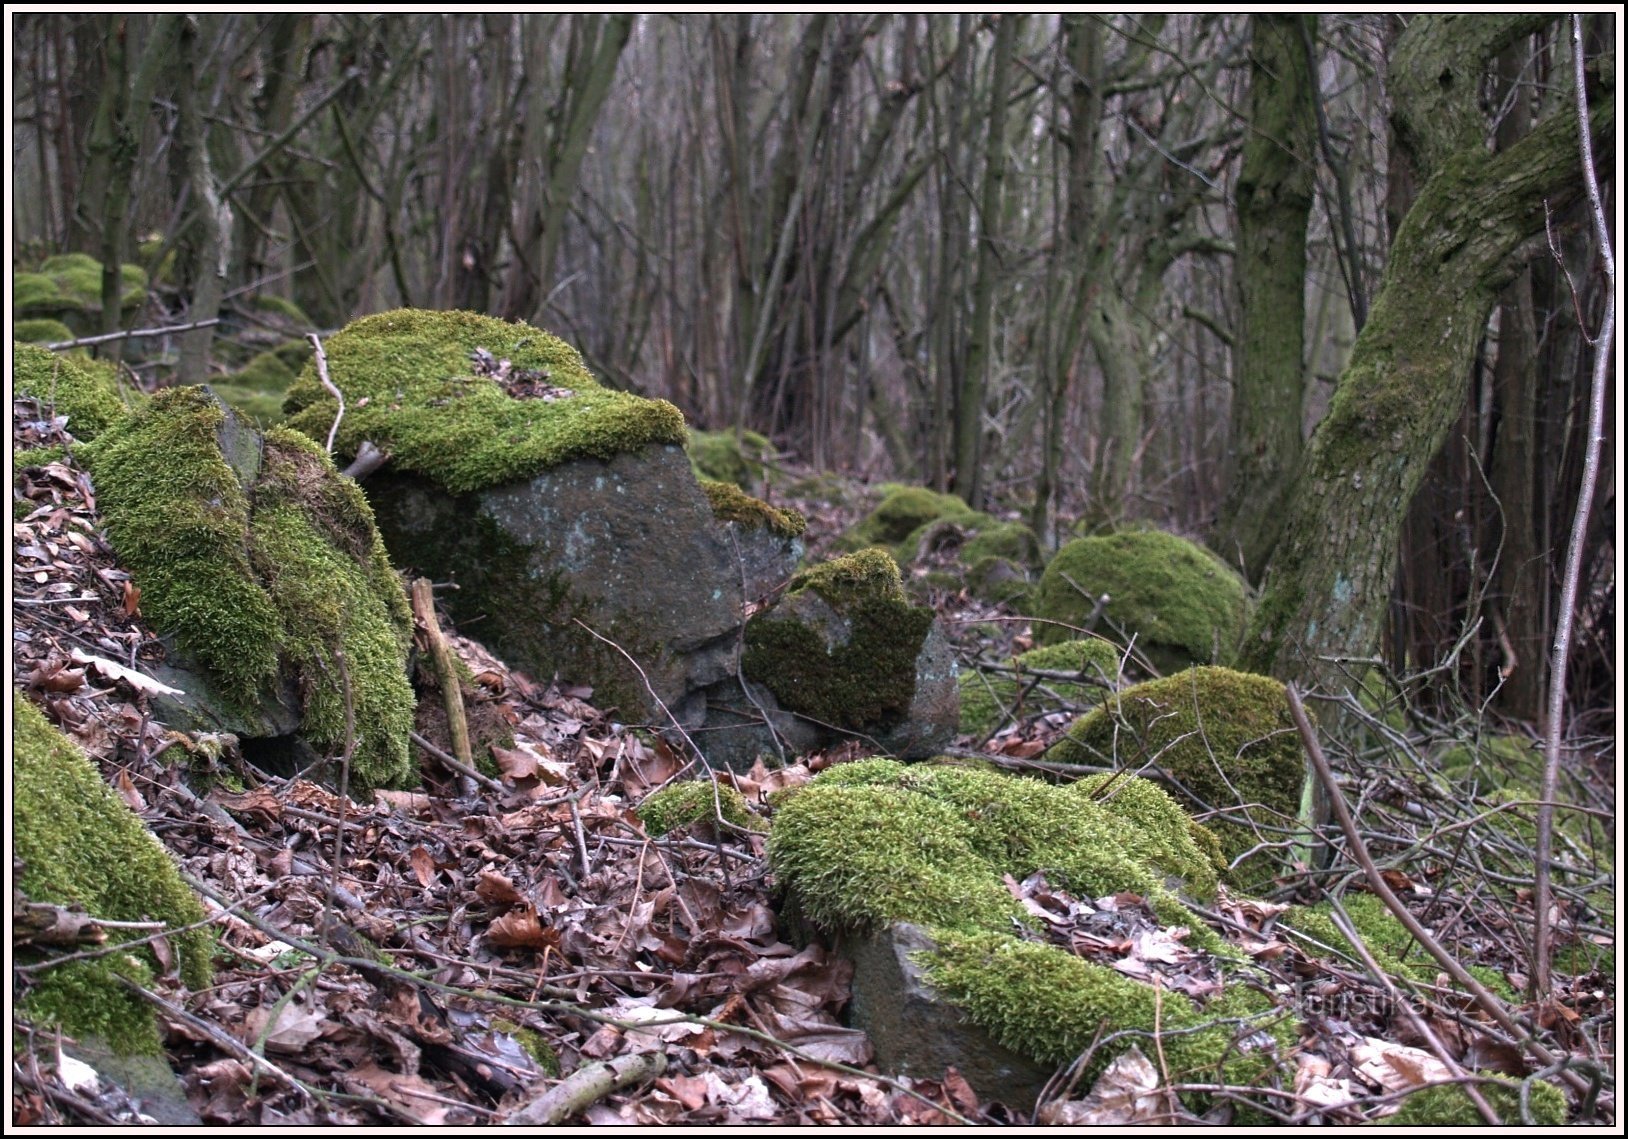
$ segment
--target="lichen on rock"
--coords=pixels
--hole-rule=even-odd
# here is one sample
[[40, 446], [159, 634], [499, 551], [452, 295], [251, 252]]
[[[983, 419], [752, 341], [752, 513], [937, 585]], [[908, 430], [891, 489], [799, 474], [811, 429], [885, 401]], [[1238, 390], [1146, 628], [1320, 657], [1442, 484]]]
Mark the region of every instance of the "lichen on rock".
[[[1122, 690], [1077, 721], [1044, 756], [1049, 762], [1107, 766], [1134, 772], [1151, 764], [1168, 777], [1177, 793], [1202, 810], [1226, 811], [1235, 817], [1245, 804], [1251, 806], [1250, 823], [1217, 821], [1210, 824], [1230, 860], [1239, 859], [1261, 842], [1288, 843], [1298, 818], [1305, 777], [1305, 757], [1292, 722], [1283, 685], [1274, 679], [1205, 665]], [[1237, 868], [1251, 878], [1278, 864], [1268, 850], [1251, 857], [1252, 869]], [[1255, 823], [1272, 830], [1256, 832]]]
[[[682, 414], [666, 401], [648, 400], [599, 386], [573, 348], [541, 329], [466, 312], [437, 312], [403, 309], [361, 318], [331, 337], [324, 345], [331, 381], [345, 394], [346, 408], [335, 444], [336, 453], [349, 458], [368, 440], [391, 455], [392, 471], [420, 474], [455, 494], [526, 480], [549, 468], [577, 458], [609, 459], [654, 444], [683, 444], [687, 436]], [[284, 405], [288, 426], [325, 441], [338, 407], [321, 384], [313, 360], [290, 389]]]
[[1073, 637], [1092, 611], [1098, 595], [1110, 595], [1102, 616], [1130, 636], [1159, 669], [1169, 672], [1193, 664], [1227, 664], [1233, 660], [1248, 616], [1248, 594], [1240, 576], [1203, 547], [1178, 536], [1154, 530], [1128, 530], [1070, 541], [1051, 559], [1042, 575], [1035, 601], [1036, 641], [1045, 645]]
[[[13, 789], [14, 853], [23, 865], [16, 884], [32, 901], [81, 906], [92, 917], [124, 921], [163, 921], [173, 929], [200, 924], [206, 916], [200, 903], [181, 879], [171, 858], [103, 779], [81, 750], [52, 726], [35, 706], [13, 691]], [[147, 981], [162, 965], [149, 947], [66, 964], [36, 974], [35, 987], [22, 996], [22, 1012], [59, 1025], [70, 1034], [98, 1034], [121, 1052], [158, 1054], [160, 1043], [149, 1006], [119, 985], [118, 974]], [[199, 990], [210, 984], [213, 935], [201, 926], [169, 935], [183, 981]]]

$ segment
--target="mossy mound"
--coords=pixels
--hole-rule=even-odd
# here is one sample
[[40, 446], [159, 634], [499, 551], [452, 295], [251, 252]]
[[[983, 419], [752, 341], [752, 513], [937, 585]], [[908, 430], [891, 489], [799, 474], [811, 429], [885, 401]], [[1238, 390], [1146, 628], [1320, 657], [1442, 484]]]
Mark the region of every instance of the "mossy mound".
[[[366, 439], [390, 454], [392, 471], [420, 474], [456, 494], [528, 479], [549, 468], [577, 458], [609, 459], [654, 444], [684, 444], [686, 433], [682, 413], [665, 401], [652, 401], [601, 387], [585, 368], [577, 352], [558, 338], [532, 327], [466, 312], [436, 312], [401, 309], [356, 320], [324, 344], [331, 381], [345, 394], [346, 409], [335, 444], [336, 454], [351, 458]], [[284, 407], [288, 426], [325, 441], [338, 406], [319, 382], [313, 361], [290, 389]], [[476, 349], [511, 364], [504, 374], [513, 386], [476, 371]], [[542, 394], [542, 398], [517, 398], [512, 392]]]
[[740, 792], [725, 784], [709, 779], [676, 782], [649, 795], [636, 810], [650, 837], [661, 837], [680, 827], [722, 819], [728, 823], [746, 830], [761, 831], [768, 829], [765, 822], [751, 811]]
[[[159, 920], [174, 928], [201, 923], [207, 914], [181, 879], [172, 859], [103, 779], [83, 752], [50, 724], [36, 707], [13, 691], [13, 784], [14, 856], [24, 864], [16, 883], [32, 901], [80, 906], [93, 917], [122, 921]], [[149, 946], [45, 970], [21, 1002], [25, 1014], [59, 1025], [69, 1034], [98, 1034], [119, 1052], [158, 1054], [159, 1040], [150, 1007], [118, 985], [117, 974], [145, 980], [162, 967]], [[206, 927], [169, 935], [182, 979], [195, 990], [210, 985], [213, 937]]]
[[[1116, 684], [1119, 675], [1120, 653], [1110, 642], [1094, 638], [1066, 642], [1034, 649], [1011, 658], [1011, 666], [1023, 671], [1017, 676], [968, 670], [960, 675], [961, 703], [960, 732], [982, 738], [995, 730], [1009, 712], [1019, 717], [1057, 709], [1062, 706], [1085, 707], [1099, 702]], [[1080, 680], [1031, 675], [1035, 673], [1078, 673]]]
[[14, 392], [31, 396], [54, 414], [67, 416], [67, 430], [83, 443], [89, 441], [126, 415], [126, 405], [119, 388], [116, 370], [110, 365], [76, 355], [59, 355], [34, 344], [14, 343], [13, 380]]
[[249, 307], [259, 313], [273, 316], [288, 324], [297, 328], [314, 328], [315, 326], [310, 317], [294, 302], [286, 298], [270, 294], [258, 294], [248, 301]]
[[275, 425], [283, 419], [283, 406], [288, 390], [297, 378], [294, 368], [302, 365], [291, 366], [277, 350], [261, 352], [249, 360], [244, 367], [210, 384], [217, 395], [235, 410], [247, 416], [262, 427]]
[[24, 319], [13, 322], [13, 339], [20, 342], [43, 344], [60, 343], [74, 339], [74, 334], [68, 326], [55, 319]]
[[742, 491], [738, 485], [732, 482], [701, 478], [700, 484], [715, 517], [722, 521], [733, 522], [748, 530], [760, 529], [785, 538], [798, 538], [806, 530], [806, 521], [799, 511], [774, 507]]
[[762, 485], [765, 477], [765, 459], [775, 452], [769, 439], [755, 432], [743, 431], [738, 438], [733, 431], [704, 432], [691, 430], [686, 447], [693, 468], [700, 479], [732, 483], [746, 492]]
[[1283, 685], [1273, 679], [1205, 665], [1124, 689], [1076, 722], [1044, 756], [1050, 762], [1105, 765], [1134, 772], [1151, 763], [1171, 779], [1180, 793], [1204, 810], [1226, 810], [1235, 815], [1242, 805], [1251, 805], [1251, 820], [1266, 830], [1239, 823], [1212, 823], [1229, 859], [1237, 859], [1262, 841], [1286, 842], [1300, 812], [1305, 763], [1299, 738], [1292, 724]]
[[[14, 306], [19, 315], [42, 315], [100, 311], [103, 264], [87, 254], [74, 253], [49, 257], [40, 266], [37, 272], [14, 274]], [[132, 308], [145, 301], [148, 285], [147, 273], [138, 265], [126, 264], [121, 267], [121, 308]]]
[[[1409, 1094], [1397, 1112], [1375, 1121], [1378, 1126], [1433, 1127], [1486, 1127], [1486, 1121], [1459, 1085], [1437, 1085]], [[1527, 1109], [1523, 1114], [1520, 1091], [1504, 1082], [1484, 1082], [1477, 1085], [1484, 1098], [1506, 1125], [1519, 1124], [1556, 1127], [1564, 1125], [1568, 1113], [1564, 1093], [1553, 1085], [1541, 1080], [1527, 1081]]]
[[1234, 658], [1249, 613], [1245, 584], [1233, 570], [1201, 546], [1173, 534], [1149, 530], [1134, 530], [1070, 541], [1050, 560], [1042, 576], [1035, 601], [1038, 643], [1047, 644], [1074, 637], [1093, 610], [1096, 598], [1105, 593], [1111, 597], [1103, 613], [1164, 672], [1191, 664], [1228, 663]]
[[298, 433], [275, 428], [261, 439], [237, 424], [204, 387], [169, 389], [102, 435], [85, 454], [95, 477], [112, 544], [142, 590], [142, 607], [149, 620], [220, 680], [230, 699], [249, 706], [292, 665], [305, 701], [301, 733], [311, 744], [337, 756], [345, 745], [345, 677], [349, 678], [355, 723], [352, 781], [361, 788], [413, 782], [407, 745], [414, 700], [405, 669], [412, 622], [405, 595], [374, 528], [372, 512], [355, 483], [340, 478], [323, 451]]
[[[831, 768], [783, 803], [776, 815], [767, 847], [770, 865], [798, 912], [826, 931], [864, 935], [903, 921], [925, 926], [939, 947], [923, 963], [935, 988], [1008, 1048], [1052, 1064], [1073, 1060], [1106, 1031], [1188, 1027], [1175, 1071], [1219, 1073], [1224, 1056], [1247, 1061], [1225, 1071], [1229, 1079], [1248, 1084], [1269, 1065], [1272, 1051], [1242, 1052], [1231, 1048], [1235, 1027], [1215, 1023], [1220, 1017], [1253, 1015], [1270, 1009], [1269, 1001], [1236, 984], [1205, 1009], [1075, 956], [1061, 947], [1020, 939], [1012, 929], [1034, 924], [1002, 883], [1042, 869], [1053, 885], [1088, 899], [1128, 889], [1145, 897], [1162, 922], [1188, 926], [1192, 943], [1215, 952], [1222, 944], [1165, 888], [1165, 876], [1176, 875], [1199, 897], [1214, 894], [1215, 865], [1194, 840], [1191, 822], [1170, 797], [1156, 786], [1126, 776], [1113, 796], [1104, 785], [1060, 787], [1029, 779], [949, 766], [871, 760]], [[1125, 1038], [1094, 1059], [1099, 1066], [1134, 1041]]]
[[917, 661], [935, 616], [929, 608], [912, 606], [906, 598], [897, 566], [886, 552], [872, 548], [797, 572], [777, 607], [747, 623], [742, 669], [746, 676], [770, 689], [783, 708], [839, 730], [871, 734], [900, 723], [909, 711], [917, 689]]
[[[889, 547], [898, 556], [902, 545], [921, 528], [943, 518], [963, 518], [976, 514], [959, 496], [932, 491], [925, 487], [884, 484], [882, 499], [872, 511], [838, 540], [838, 548], [851, 551], [877, 546]], [[900, 562], [908, 562], [914, 555], [912, 550], [899, 557]]]

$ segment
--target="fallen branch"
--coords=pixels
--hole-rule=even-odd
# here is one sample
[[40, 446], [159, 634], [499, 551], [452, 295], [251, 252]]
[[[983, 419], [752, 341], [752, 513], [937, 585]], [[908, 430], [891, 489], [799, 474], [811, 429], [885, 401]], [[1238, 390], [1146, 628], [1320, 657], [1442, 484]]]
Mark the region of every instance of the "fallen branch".
[[503, 1123], [508, 1126], [550, 1126], [562, 1123], [594, 1103], [620, 1089], [658, 1077], [666, 1070], [667, 1062], [664, 1052], [624, 1055], [608, 1062], [586, 1065], [536, 1099], [513, 1112]]
[[370, 440], [364, 440], [360, 446], [356, 455], [352, 461], [341, 473], [355, 481], [361, 481], [388, 462], [391, 456], [380, 449]]
[[482, 786], [500, 793], [506, 790], [502, 784], [472, 767], [463, 764], [456, 758], [432, 743], [416, 732], [409, 731], [411, 741], [432, 757], [446, 765], [451, 769], [473, 780]]
[[307, 334], [306, 338], [314, 348], [314, 358], [320, 382], [337, 400], [338, 408], [326, 440], [325, 448], [326, 454], [332, 455], [336, 434], [345, 412], [345, 403], [343, 394], [330, 378], [325, 352], [318, 334], [314, 332]]
[[1393, 893], [1364, 843], [1310, 723], [1296, 688], [1291, 683], [1286, 690], [1290, 711], [1314, 769], [1326, 793], [1335, 816], [1348, 843], [1353, 857], [1361, 868], [1372, 890], [1410, 934], [1510, 1037], [1516, 1045], [1530, 1052], [1546, 1067], [1559, 1068], [1558, 1074], [1581, 1095], [1589, 1091], [1589, 1082], [1564, 1066], [1563, 1058], [1559, 1057], [1518, 1024], [1502, 1001], [1466, 970], [1423, 926]]
[[[451, 746], [462, 772], [466, 773], [475, 769], [460, 681], [454, 655], [441, 631], [435, 612], [432, 583], [427, 577], [413, 579], [411, 590], [413, 612], [421, 627], [429, 652], [437, 682], [442, 694]], [[464, 774], [462, 791], [466, 797], [477, 793], [476, 783]]]
[[178, 325], [119, 331], [63, 341], [45, 343], [44, 347], [51, 351], [60, 351], [78, 347], [90, 346], [128, 338], [139, 338], [154, 337], [193, 330], [216, 325], [221, 321], [216, 317]]

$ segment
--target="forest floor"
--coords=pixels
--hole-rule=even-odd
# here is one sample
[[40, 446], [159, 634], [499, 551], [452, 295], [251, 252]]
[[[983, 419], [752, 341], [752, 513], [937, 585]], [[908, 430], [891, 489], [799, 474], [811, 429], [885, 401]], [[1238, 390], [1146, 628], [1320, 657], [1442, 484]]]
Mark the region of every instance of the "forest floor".
[[[860, 1124], [1169, 1122], [1169, 1099], [1111, 1087], [1120, 1072], [1041, 1106], [982, 1102], [953, 1070], [940, 1079], [890, 1078], [874, 1070], [867, 1037], [843, 1024], [850, 968], [819, 942], [797, 946], [778, 924], [762, 835], [701, 823], [653, 839], [633, 810], [656, 787], [693, 772], [692, 760], [652, 734], [612, 722], [594, 706], [591, 692], [510, 669], [466, 636], [451, 639], [478, 682], [474, 702], [509, 725], [515, 746], [493, 750], [502, 778], [473, 783], [424, 754], [424, 788], [344, 800], [312, 777], [274, 778], [209, 740], [170, 732], [145, 713], [140, 669], [157, 649], [139, 614], [139, 593], [115, 565], [100, 531], [92, 484], [69, 464], [52, 464], [17, 482], [33, 508], [14, 511], [14, 681], [99, 763], [109, 782], [173, 853], [217, 921], [215, 985], [192, 993], [169, 977], [152, 992], [171, 1065], [193, 1110], [207, 1126], [468, 1125], [568, 1117], [604, 1125]], [[1516, 1048], [1483, 1018], [1451, 997], [1416, 999], [1412, 1021], [1361, 964], [1331, 965], [1271, 931], [1278, 905], [1222, 901], [1216, 928], [1280, 977], [1284, 991], [1319, 994], [1271, 1107], [1287, 1123], [1355, 1123], [1392, 1110], [1402, 1089], [1450, 1073], [1417, 1031], [1427, 1025], [1454, 1061], [1522, 1077], [1531, 1070]], [[12, 1123], [106, 1125], [140, 1122], [139, 1105], [114, 1085], [74, 1078], [50, 1034], [14, 1021]], [[1521, 981], [1517, 928], [1531, 917], [1425, 869], [1396, 873], [1392, 886], [1463, 951]], [[1614, 979], [1595, 972], [1559, 978], [1552, 998], [1524, 1010], [1564, 1056], [1611, 1065], [1614, 1055]], [[1003, 658], [1027, 646], [1023, 623], [957, 593], [933, 599], [964, 660]], [[720, 776], [754, 803], [856, 753], [844, 748], [779, 769]], [[1038, 754], [1070, 719], [1058, 714], [1009, 726], [980, 750], [1010, 763]], [[793, 502], [808, 513], [815, 550], [854, 520], [860, 508]], [[565, 1078], [603, 1064], [634, 1082], [611, 1092]], [[1608, 1089], [1572, 1118], [1606, 1123], [1615, 1113]], [[1398, 822], [1428, 834], [1441, 820]], [[1098, 951], [1122, 958], [1136, 951], [1126, 943]]]

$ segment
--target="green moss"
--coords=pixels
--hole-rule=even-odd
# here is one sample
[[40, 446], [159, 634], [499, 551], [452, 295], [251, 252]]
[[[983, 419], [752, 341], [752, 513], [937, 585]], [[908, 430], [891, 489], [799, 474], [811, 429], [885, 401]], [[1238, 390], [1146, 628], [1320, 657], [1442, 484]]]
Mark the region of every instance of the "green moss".
[[1018, 669], [1081, 673], [1085, 681], [1037, 679], [998, 673], [984, 674], [971, 669], [960, 674], [961, 714], [959, 729], [962, 733], [982, 737], [993, 731], [1022, 694], [1023, 703], [1017, 714], [1028, 715], [1056, 709], [1063, 704], [1080, 707], [1098, 703], [1115, 684], [1119, 675], [1120, 652], [1106, 640], [1092, 638], [1045, 646], [1014, 656], [1010, 663]]
[[240, 370], [230, 375], [229, 382], [246, 387], [283, 393], [292, 385], [296, 378], [295, 372], [276, 351], [266, 351], [256, 355]]
[[44, 344], [65, 342], [75, 339], [73, 331], [66, 325], [56, 319], [27, 319], [14, 321], [13, 330], [14, 341]]
[[46, 447], [15, 451], [13, 457], [13, 471], [14, 477], [29, 467], [42, 467], [50, 463], [60, 461], [68, 456], [68, 448], [60, 446]]
[[1013, 521], [1001, 521], [992, 519], [989, 523], [979, 526], [960, 550], [960, 561], [970, 567], [983, 558], [998, 557], [1024, 565], [1038, 565], [1041, 559], [1039, 542], [1033, 530], [1024, 523]]
[[[1204, 809], [1231, 809], [1251, 804], [1255, 820], [1265, 827], [1292, 827], [1299, 813], [1305, 766], [1298, 735], [1293, 727], [1283, 686], [1276, 680], [1207, 665], [1125, 689], [1076, 722], [1044, 757], [1051, 762], [1108, 765], [1135, 772], [1151, 762], [1169, 776], [1184, 795]], [[1278, 830], [1257, 835], [1251, 826], [1219, 822], [1212, 824], [1229, 859], [1236, 859], [1264, 839], [1284, 842], [1289, 836]]]
[[692, 430], [689, 434], [687, 448], [691, 464], [698, 477], [729, 483], [748, 491], [762, 483], [765, 471], [764, 459], [773, 453], [773, 446], [767, 438], [755, 432], [743, 431], [738, 439], [732, 431], [706, 432]]
[[1043, 573], [1035, 603], [1038, 643], [1052, 643], [1078, 635], [1070, 627], [1080, 627], [1093, 610], [1094, 598], [1106, 592], [1110, 597], [1104, 616], [1137, 641], [1137, 645], [1163, 670], [1195, 663], [1229, 663], [1234, 657], [1249, 613], [1243, 580], [1217, 557], [1193, 542], [1161, 531], [1128, 531], [1072, 541], [1059, 550]]
[[[892, 727], [907, 713], [916, 692], [916, 662], [935, 615], [931, 609], [909, 605], [896, 565], [884, 550], [867, 550], [798, 572], [777, 608], [748, 622], [741, 668], [747, 676], [767, 686], [784, 708], [845, 731], [868, 732]], [[846, 637], [826, 627], [829, 622], [799, 598], [805, 592], [819, 597], [836, 613], [836, 625], [846, 626]]]
[[247, 706], [279, 674], [284, 658], [295, 666], [305, 701], [302, 734], [336, 756], [344, 746], [344, 686], [333, 652], [342, 650], [352, 683], [356, 738], [351, 777], [358, 788], [410, 782], [412, 770], [406, 746], [414, 702], [404, 666], [411, 625], [406, 598], [374, 528], [371, 510], [355, 484], [339, 478], [322, 450], [297, 433], [274, 428], [263, 437], [252, 502], [220, 449], [225, 411], [203, 388], [169, 389], [105, 434], [89, 454], [112, 544], [140, 587], [145, 615], [220, 679], [229, 696]]
[[99, 274], [103, 265], [91, 255], [81, 252], [75, 252], [48, 257], [40, 266], [40, 272], [47, 274], [55, 274], [73, 271], [93, 271]]
[[[682, 414], [666, 401], [651, 401], [600, 387], [569, 345], [538, 329], [465, 312], [398, 310], [356, 320], [324, 344], [331, 378], [345, 395], [347, 408], [336, 442], [336, 452], [349, 458], [366, 439], [391, 453], [393, 470], [423, 474], [455, 494], [525, 479], [560, 463], [579, 458], [607, 459], [653, 444], [682, 444], [686, 437]], [[337, 406], [320, 384], [311, 363], [287, 393], [288, 426], [325, 441]], [[573, 393], [553, 400], [511, 398], [494, 379], [473, 374], [470, 353], [477, 348], [548, 378], [542, 382]]]
[[277, 424], [282, 420], [283, 392], [248, 387], [227, 381], [217, 381], [210, 384], [211, 388], [220, 399], [238, 413], [263, 428]]
[[721, 521], [733, 522], [748, 530], [763, 529], [785, 538], [795, 538], [801, 536], [806, 528], [806, 521], [800, 513], [794, 510], [776, 508], [744, 492], [735, 483], [702, 478], [700, 485], [709, 502], [713, 515]]
[[1454, 743], [1444, 751], [1438, 761], [1438, 766], [1444, 776], [1455, 782], [1474, 783], [1482, 789], [1508, 787], [1533, 792], [1528, 798], [1542, 798], [1537, 792], [1541, 787], [1544, 757], [1531, 740], [1516, 736], [1487, 736], [1474, 741]]
[[1044, 1062], [1065, 1065], [1093, 1048], [1104, 1036], [1129, 1030], [1135, 1036], [1121, 1036], [1095, 1053], [1083, 1079], [1093, 1080], [1115, 1055], [1136, 1044], [1148, 1053], [1156, 1026], [1160, 1034], [1160, 1051], [1172, 1083], [1222, 1083], [1245, 1087], [1264, 1081], [1293, 1041], [1293, 1031], [1282, 1014], [1274, 1012], [1268, 999], [1236, 981], [1201, 1011], [1188, 997], [1135, 981], [1110, 968], [1076, 957], [1063, 949], [990, 932], [933, 931], [940, 947], [923, 960], [929, 981], [1004, 1046]]
[[546, 1075], [556, 1078], [562, 1073], [558, 1054], [538, 1032], [502, 1018], [496, 1018], [492, 1023], [493, 1030], [513, 1037]]
[[[18, 308], [56, 306], [88, 311], [100, 308], [103, 264], [84, 252], [49, 257], [41, 264], [38, 274], [19, 274], [14, 280], [14, 303]], [[127, 308], [140, 304], [146, 297], [148, 282], [147, 273], [138, 265], [126, 264], [121, 267], [121, 306]], [[49, 281], [51, 288], [47, 291], [36, 277]], [[19, 288], [19, 278], [29, 277], [25, 287]]]
[[13, 380], [15, 393], [31, 395], [53, 414], [68, 416], [67, 429], [82, 442], [90, 441], [126, 415], [126, 406], [119, 390], [116, 372], [111, 366], [80, 357], [55, 354], [35, 344], [14, 343]]
[[13, 306], [19, 313], [47, 308], [56, 309], [72, 303], [63, 297], [54, 280], [43, 273], [21, 272], [13, 275]]
[[761, 831], [768, 829], [762, 819], [754, 815], [739, 792], [726, 784], [707, 779], [676, 782], [651, 794], [641, 803], [636, 812], [645, 825], [646, 831], [651, 837], [660, 837], [679, 827], [721, 818], [726, 822], [747, 830]]
[[[769, 865], [801, 915], [828, 931], [869, 933], [901, 920], [926, 926], [941, 948], [922, 962], [933, 984], [1008, 1047], [1048, 1063], [1072, 1061], [1106, 1030], [1191, 1027], [1266, 1010], [1270, 1002], [1235, 983], [1203, 1012], [1179, 994], [1163, 994], [1113, 971], [1081, 960], [1061, 948], [1019, 940], [1013, 927], [1032, 924], [1002, 883], [1042, 870], [1054, 885], [1087, 899], [1127, 890], [1142, 894], [1163, 923], [1189, 927], [1189, 943], [1216, 953], [1224, 947], [1163, 885], [1165, 875], [1183, 875], [1193, 892], [1207, 897], [1215, 891], [1215, 870], [1196, 841], [1189, 819], [1161, 789], [1137, 779], [1122, 779], [1114, 786], [1060, 787], [1034, 780], [945, 765], [869, 760], [830, 768], [778, 808], [768, 843]], [[1184, 1071], [1224, 1072], [1230, 1080], [1249, 1084], [1263, 1072], [1272, 1052], [1246, 1053], [1228, 1048], [1235, 1026], [1185, 1033], [1176, 1055]], [[1122, 1038], [1095, 1059], [1100, 1065], [1135, 1041]], [[1273, 1044], [1290, 1043], [1286, 1026]]]
[[[1459, 1085], [1437, 1085], [1412, 1093], [1403, 1100], [1398, 1111], [1375, 1121], [1377, 1125], [1421, 1128], [1454, 1126], [1461, 1127], [1486, 1127], [1485, 1120]], [[1527, 1112], [1523, 1114], [1519, 1090], [1502, 1081], [1477, 1085], [1483, 1096], [1504, 1123], [1557, 1127], [1564, 1125], [1568, 1113], [1564, 1093], [1552, 1084], [1536, 1079], [1524, 1082], [1527, 1089]], [[1477, 1073], [1488, 1077], [1493, 1073]]]
[[250, 307], [260, 312], [274, 314], [297, 326], [311, 328], [316, 327], [305, 312], [291, 300], [270, 294], [258, 294], [249, 301]]
[[[943, 518], [958, 518], [975, 514], [959, 496], [936, 492], [923, 487], [889, 484], [884, 487], [884, 496], [877, 507], [839, 540], [839, 549], [858, 550], [874, 546], [894, 547], [902, 543], [923, 526]], [[906, 559], [914, 556], [912, 552], [906, 554]]]
[[[204, 921], [203, 907], [181, 880], [173, 861], [74, 744], [49, 724], [38, 709], [14, 691], [12, 811], [14, 823], [14, 856], [24, 864], [17, 883], [32, 900], [79, 906], [94, 917], [123, 921], [159, 920], [176, 928]], [[149, 1006], [117, 985], [116, 973], [151, 982], [147, 969], [161, 966], [149, 947], [45, 970], [22, 1004], [28, 1014], [60, 1025], [71, 1034], [99, 1034], [120, 1052], [157, 1054], [160, 1045]], [[169, 936], [182, 979], [195, 990], [211, 983], [212, 934], [204, 927]]]

